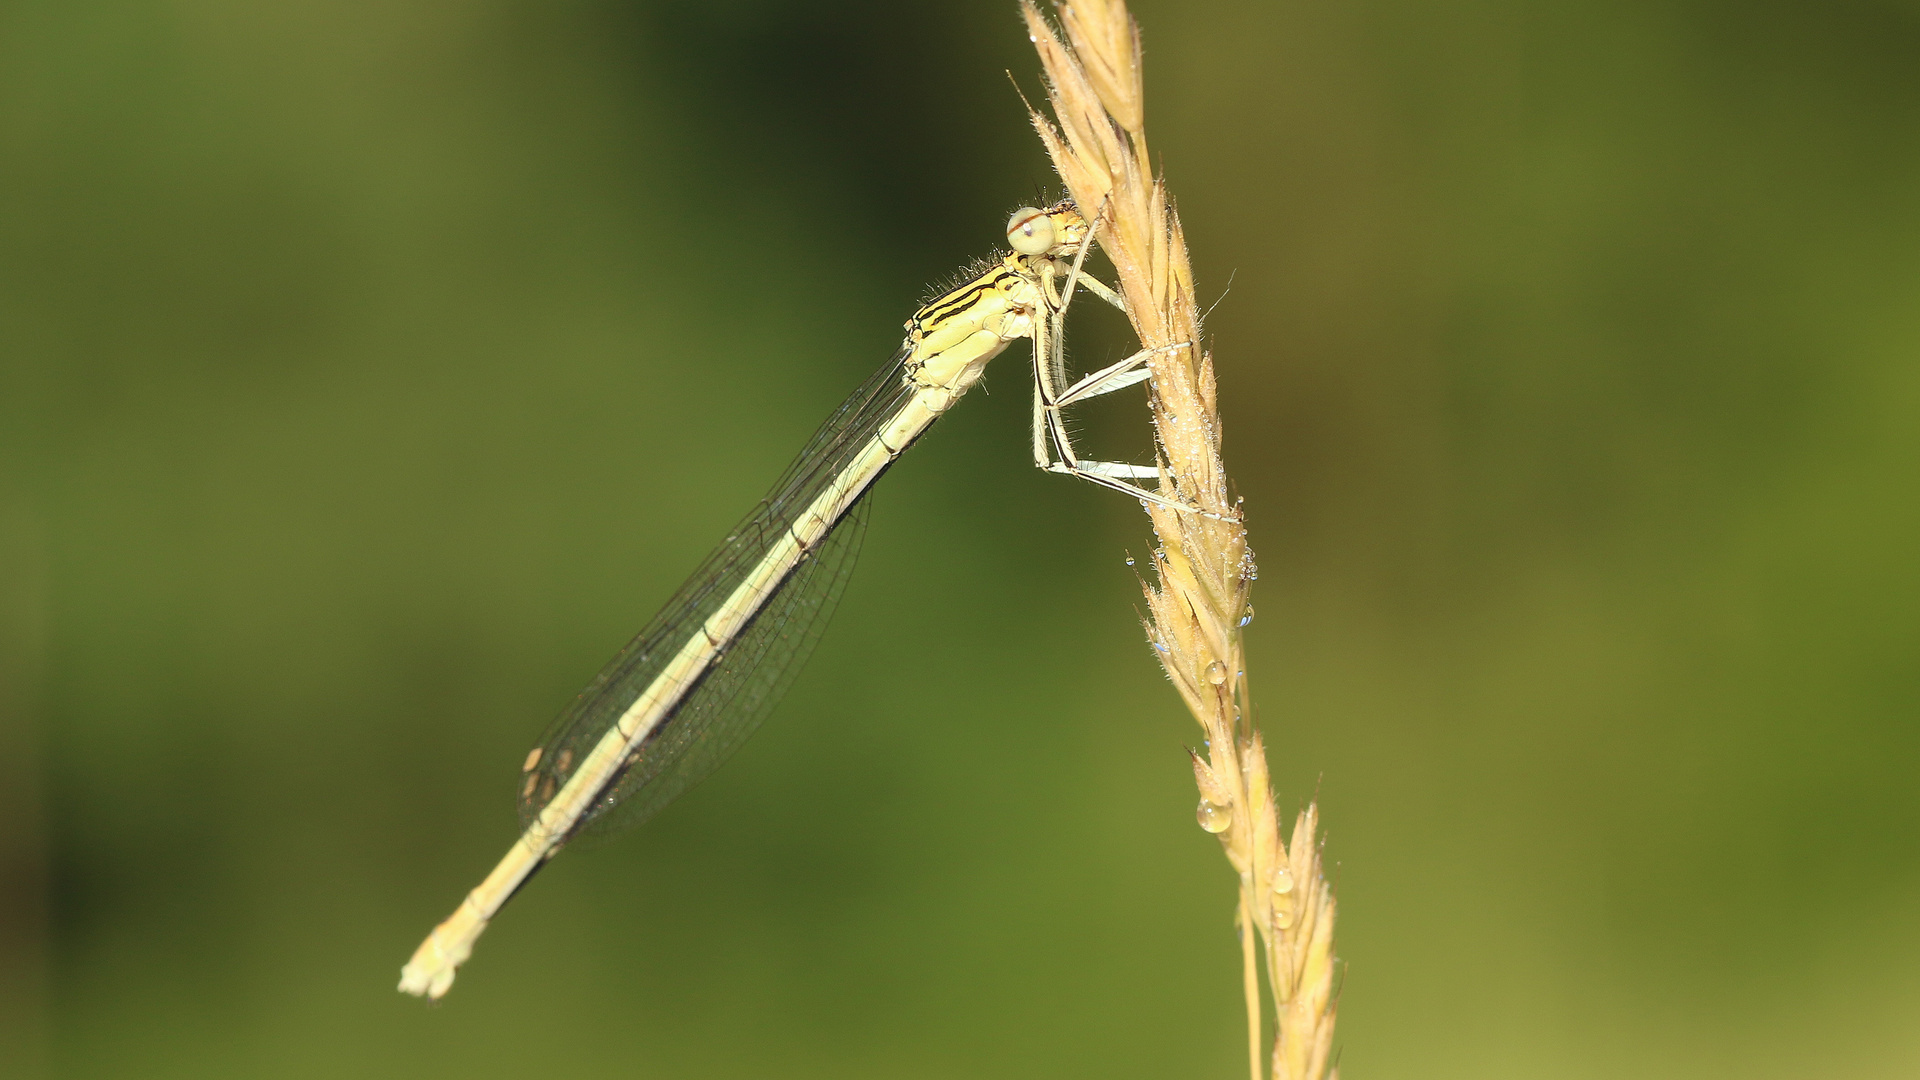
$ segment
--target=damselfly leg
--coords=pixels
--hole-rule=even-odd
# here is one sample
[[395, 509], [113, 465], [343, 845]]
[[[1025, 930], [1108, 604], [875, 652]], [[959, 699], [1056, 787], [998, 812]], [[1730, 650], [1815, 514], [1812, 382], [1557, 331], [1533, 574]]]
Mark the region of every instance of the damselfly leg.
[[[1185, 512], [1205, 513], [1132, 481], [1161, 479], [1158, 467], [1083, 459], [1074, 448], [1064, 410], [1077, 403], [1130, 387], [1148, 379], [1152, 372], [1144, 366], [1155, 356], [1186, 349], [1186, 343], [1143, 350], [1068, 385], [1064, 351], [1065, 316], [1077, 289], [1081, 287], [1125, 314], [1126, 306], [1119, 294], [1082, 268], [1099, 221], [1099, 215], [1088, 227], [1089, 242], [1080, 244], [1070, 266], [1063, 268], [1060, 259], [1032, 261], [1038, 288], [1046, 309], [1033, 328], [1034, 394], [1032, 436], [1035, 465], [1043, 470], [1074, 477], [1167, 508]], [[1018, 210], [1010, 223], [1010, 238], [1019, 248], [1020, 224], [1025, 216], [1039, 214], [1038, 210]]]

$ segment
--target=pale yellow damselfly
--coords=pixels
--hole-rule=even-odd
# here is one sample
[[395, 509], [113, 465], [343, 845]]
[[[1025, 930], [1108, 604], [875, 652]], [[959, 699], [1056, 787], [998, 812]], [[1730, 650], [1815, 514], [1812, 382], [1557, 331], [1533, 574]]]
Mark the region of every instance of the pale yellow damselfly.
[[751, 733], [804, 661], [849, 574], [865, 524], [861, 498], [891, 463], [979, 380], [987, 364], [1017, 338], [1033, 339], [1035, 356], [1035, 463], [1164, 505], [1170, 500], [1129, 481], [1158, 475], [1153, 469], [1080, 460], [1068, 440], [1060, 411], [1073, 403], [1141, 381], [1145, 352], [1067, 386], [1060, 332], [1074, 288], [1083, 285], [1117, 306], [1113, 291], [1078, 272], [1090, 245], [1090, 226], [1069, 202], [1045, 210], [1023, 208], [1008, 223], [1012, 252], [914, 314], [900, 352], [834, 413], [757, 508], [711, 556], [666, 606], [552, 725], [544, 742], [525, 761], [520, 801], [524, 832], [499, 864], [423, 942], [403, 970], [400, 990], [437, 999], [447, 991], [479, 935], [516, 890], [582, 828], [613, 813], [628, 823], [644, 819], [708, 774]]

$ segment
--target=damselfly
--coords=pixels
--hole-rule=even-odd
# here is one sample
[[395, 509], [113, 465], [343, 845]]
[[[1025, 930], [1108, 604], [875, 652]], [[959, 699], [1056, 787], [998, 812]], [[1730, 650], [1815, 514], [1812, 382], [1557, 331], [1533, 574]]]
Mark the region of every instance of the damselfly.
[[1078, 459], [1061, 418], [1063, 408], [1145, 379], [1146, 351], [1068, 385], [1061, 342], [1065, 311], [1078, 286], [1122, 307], [1113, 291], [1079, 271], [1091, 244], [1089, 225], [1069, 201], [1044, 210], [1022, 208], [1009, 221], [1010, 252], [966, 283], [926, 304], [910, 319], [900, 352], [830, 416], [756, 509], [711, 555], [653, 620], [560, 715], [524, 764], [520, 799], [523, 833], [504, 859], [424, 941], [403, 970], [400, 990], [439, 999], [489, 921], [540, 866], [585, 827], [617, 818], [626, 824], [645, 819], [711, 772], [757, 727], [807, 657], [850, 573], [865, 526], [862, 496], [892, 462], [975, 384], [990, 361], [1019, 337], [1034, 340], [1034, 448], [1036, 464], [1164, 505], [1178, 504], [1131, 481], [1157, 476], [1155, 469]]

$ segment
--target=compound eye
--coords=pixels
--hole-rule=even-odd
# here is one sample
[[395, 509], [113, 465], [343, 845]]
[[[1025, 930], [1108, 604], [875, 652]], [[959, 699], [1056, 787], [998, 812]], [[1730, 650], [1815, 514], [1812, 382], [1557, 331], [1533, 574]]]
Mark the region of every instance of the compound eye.
[[1053, 220], [1046, 212], [1032, 207], [1023, 207], [1013, 213], [1008, 222], [1008, 238], [1010, 245], [1016, 252], [1027, 255], [1039, 255], [1048, 251], [1055, 245], [1055, 232]]

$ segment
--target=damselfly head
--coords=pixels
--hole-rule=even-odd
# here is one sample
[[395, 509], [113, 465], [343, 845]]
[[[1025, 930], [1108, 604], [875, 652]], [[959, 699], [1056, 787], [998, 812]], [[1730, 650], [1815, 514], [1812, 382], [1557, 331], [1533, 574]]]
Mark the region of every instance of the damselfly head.
[[1086, 223], [1071, 201], [1064, 201], [1046, 209], [1023, 207], [1013, 212], [1008, 223], [1008, 240], [1011, 247], [1020, 254], [1061, 256], [1075, 253], [1088, 234]]

